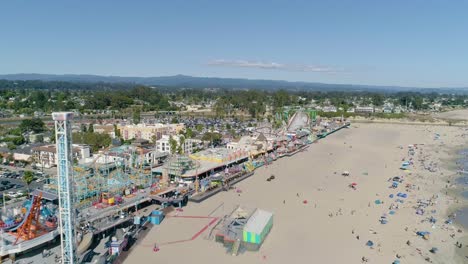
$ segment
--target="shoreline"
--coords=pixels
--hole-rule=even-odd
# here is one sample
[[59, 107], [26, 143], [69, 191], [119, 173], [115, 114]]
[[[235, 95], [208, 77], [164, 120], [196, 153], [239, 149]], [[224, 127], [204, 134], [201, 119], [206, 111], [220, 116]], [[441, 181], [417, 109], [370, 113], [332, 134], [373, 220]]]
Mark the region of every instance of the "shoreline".
[[414, 121], [404, 118], [391, 119], [375, 118], [376, 119], [368, 118], [355, 118], [357, 119], [350, 118], [351, 124], [357, 123], [362, 124], [384, 124], [405, 125], [428, 126], [437, 126], [460, 127], [464, 127], [468, 126], [468, 121], [464, 120], [453, 120], [447, 121], [443, 120], [433, 121]]
[[[445, 177], [445, 181], [450, 180], [451, 182], [448, 186], [448, 188], [444, 188], [447, 192], [449, 197], [451, 197], [457, 202], [451, 205], [447, 208], [446, 217], [454, 213], [457, 213], [461, 210], [468, 208], [468, 199], [462, 196], [462, 192], [467, 188], [455, 182], [459, 177], [463, 176], [457, 172], [458, 168], [457, 163], [460, 159], [460, 152], [464, 150], [468, 149], [468, 143], [467, 145], [450, 148], [448, 150], [448, 154], [450, 158], [446, 160], [446, 164], [445, 168], [449, 171], [454, 173]], [[465, 223], [466, 226], [455, 220], [453, 224], [457, 229], [463, 231], [461, 236], [457, 237], [457, 241], [459, 241], [464, 245], [468, 245], [468, 223]], [[455, 247], [456, 256], [460, 259], [461, 263], [466, 263], [466, 256], [468, 256], [468, 248], [466, 247], [459, 248]]]

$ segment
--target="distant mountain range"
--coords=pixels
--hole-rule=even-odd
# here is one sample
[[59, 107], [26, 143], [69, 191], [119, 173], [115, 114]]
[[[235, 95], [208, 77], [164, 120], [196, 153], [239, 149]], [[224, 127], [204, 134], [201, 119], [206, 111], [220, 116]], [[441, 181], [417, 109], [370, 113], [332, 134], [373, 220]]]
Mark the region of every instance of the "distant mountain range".
[[429, 92], [468, 94], [468, 87], [452, 88], [423, 88], [390, 86], [359, 85], [345, 84], [330, 84], [310, 82], [294, 82], [275, 80], [261, 80], [234, 78], [197, 77], [182, 75], [155, 77], [130, 77], [89, 75], [67, 74], [62, 75], [48, 74], [8, 74], [6, 75], [0, 75], [0, 79], [9, 80], [23, 80], [57, 81], [72, 82], [80, 82], [95, 83], [99, 82], [110, 83], [130, 83], [154, 86], [185, 87], [188, 88], [215, 88], [238, 89], [278, 89], [310, 91], [357, 91], [402, 92], [407, 91], [428, 93]]

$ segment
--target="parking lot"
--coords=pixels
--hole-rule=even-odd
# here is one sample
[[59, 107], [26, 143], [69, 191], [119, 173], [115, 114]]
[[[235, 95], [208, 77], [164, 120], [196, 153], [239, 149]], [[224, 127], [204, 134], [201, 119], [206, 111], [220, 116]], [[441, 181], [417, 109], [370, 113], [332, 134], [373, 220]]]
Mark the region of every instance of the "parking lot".
[[[5, 166], [0, 166], [0, 194], [5, 195], [11, 198], [20, 197], [27, 193], [27, 185], [23, 178], [24, 172], [28, 169], [16, 168], [9, 168]], [[40, 187], [44, 184], [44, 181], [46, 174], [36, 170], [31, 170], [34, 174], [34, 179], [29, 186], [31, 190]]]

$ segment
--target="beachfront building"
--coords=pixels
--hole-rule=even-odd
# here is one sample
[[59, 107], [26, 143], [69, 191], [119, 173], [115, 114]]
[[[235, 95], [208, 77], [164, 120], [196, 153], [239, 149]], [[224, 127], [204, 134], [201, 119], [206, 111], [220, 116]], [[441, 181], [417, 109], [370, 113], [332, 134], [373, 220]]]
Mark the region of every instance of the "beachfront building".
[[145, 139], [153, 142], [162, 138], [163, 135], [177, 135], [181, 131], [185, 130], [185, 124], [163, 124], [157, 123], [159, 124], [148, 125], [144, 124], [132, 125], [119, 125], [117, 127], [120, 131], [120, 133], [124, 140], [135, 139]]
[[255, 156], [265, 152], [274, 150], [273, 149], [274, 138], [269, 139], [261, 133], [256, 135], [244, 136], [237, 140], [234, 140], [226, 145], [226, 148], [232, 150], [237, 151], [242, 150], [240, 151], [245, 151], [249, 153], [249, 156]]
[[166, 175], [170, 180], [186, 182], [194, 182], [196, 178], [201, 179], [206, 177], [223, 171], [227, 168], [239, 165], [247, 161], [249, 157], [247, 152], [239, 150], [237, 151], [224, 148], [211, 148], [187, 155], [176, 155], [170, 159], [163, 166], [152, 169], [153, 175], [160, 176]]
[[242, 160], [248, 157], [248, 152], [241, 150], [231, 150], [224, 148], [210, 148], [205, 150], [188, 155], [193, 159], [199, 161], [206, 161], [223, 164], [227, 164], [236, 161]]
[[[57, 156], [56, 154], [57, 152], [55, 143], [50, 145], [46, 145], [32, 148], [33, 161], [35, 162], [36, 166], [40, 167], [49, 168], [57, 166]], [[90, 147], [88, 145], [76, 144], [72, 144], [73, 151], [73, 159], [79, 162], [80, 160], [85, 159], [90, 157], [91, 155]]]
[[372, 113], [374, 112], [374, 108], [370, 106], [359, 106], [355, 108], [355, 112], [358, 113]]
[[250, 217], [244, 227], [243, 232], [243, 237], [244, 247], [249, 250], [258, 250], [268, 234], [269, 234], [273, 224], [273, 213], [260, 209], [256, 209], [254, 213]]
[[[181, 135], [163, 135], [160, 139], [156, 141], [156, 147], [157, 151], [172, 154], [176, 152], [178, 148], [182, 145], [183, 154], [184, 153], [192, 153], [198, 150], [204, 149], [203, 148], [203, 141], [198, 139], [183, 138], [183, 136]], [[176, 150], [171, 150], [171, 146], [170, 143], [171, 137], [177, 143], [176, 146]]]
[[337, 112], [337, 108], [334, 106], [324, 106], [322, 110], [324, 112], [331, 112], [335, 113]]
[[215, 235], [216, 242], [220, 242], [227, 248], [229, 253], [234, 256], [243, 249], [255, 251], [259, 250], [262, 244], [272, 228], [273, 222], [273, 213], [257, 208], [253, 210], [239, 205], [230, 215], [227, 215], [220, 221], [218, 231]]

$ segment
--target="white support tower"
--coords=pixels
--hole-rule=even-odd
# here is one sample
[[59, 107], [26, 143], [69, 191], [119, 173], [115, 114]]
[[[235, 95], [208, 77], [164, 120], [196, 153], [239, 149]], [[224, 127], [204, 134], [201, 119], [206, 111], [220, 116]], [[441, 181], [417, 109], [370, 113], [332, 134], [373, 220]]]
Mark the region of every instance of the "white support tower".
[[71, 122], [73, 119], [73, 113], [69, 112], [60, 112], [51, 114], [55, 122], [57, 161], [58, 178], [57, 180], [59, 199], [60, 228], [61, 234], [61, 242], [62, 264], [73, 264], [77, 262], [76, 251], [75, 231], [74, 212], [74, 201], [72, 160], [73, 162], [72, 149]]

